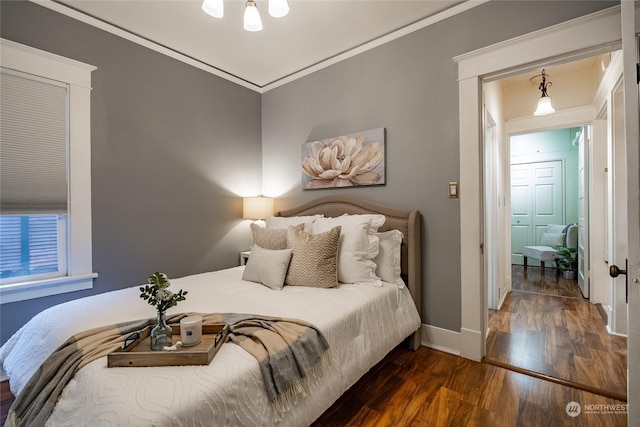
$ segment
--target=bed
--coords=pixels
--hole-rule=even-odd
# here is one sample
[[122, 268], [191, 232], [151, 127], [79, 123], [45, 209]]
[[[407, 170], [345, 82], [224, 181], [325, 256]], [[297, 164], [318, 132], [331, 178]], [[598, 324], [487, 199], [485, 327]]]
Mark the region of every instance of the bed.
[[[316, 325], [330, 345], [331, 362], [319, 378], [310, 384], [309, 395], [298, 397], [292, 408], [281, 414], [270, 404], [256, 359], [232, 342], [224, 344], [209, 365], [133, 368], [107, 368], [106, 356], [99, 358], [82, 367], [64, 388], [46, 424], [75, 426], [88, 425], [271, 425], [300, 426], [309, 425], [327, 409], [366, 372], [403, 340], [414, 350], [420, 345], [421, 306], [420, 215], [417, 211], [390, 208], [367, 200], [345, 196], [328, 196], [276, 214], [280, 218], [322, 215], [326, 218], [338, 218], [343, 215], [385, 215], [384, 223], [377, 231], [399, 230], [402, 234], [400, 265], [403, 285], [384, 281], [374, 284], [343, 284], [331, 289], [287, 285], [277, 292], [260, 284], [242, 279], [245, 266], [173, 279], [170, 288], [188, 290], [188, 298], [169, 312], [226, 313], [246, 313], [302, 319]], [[0, 361], [9, 378], [12, 392], [18, 396], [34, 373], [47, 357], [71, 335], [102, 325], [128, 321], [153, 314], [139, 297], [139, 285], [129, 288], [75, 300], [49, 308], [33, 318], [0, 348]]]

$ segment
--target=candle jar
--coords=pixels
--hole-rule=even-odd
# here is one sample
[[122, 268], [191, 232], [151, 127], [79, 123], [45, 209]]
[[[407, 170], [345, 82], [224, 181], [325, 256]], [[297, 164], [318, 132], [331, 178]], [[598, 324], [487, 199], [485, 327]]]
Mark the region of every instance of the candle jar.
[[187, 347], [196, 345], [200, 343], [202, 338], [202, 316], [189, 316], [184, 318], [180, 322], [180, 327], [181, 341], [183, 346]]

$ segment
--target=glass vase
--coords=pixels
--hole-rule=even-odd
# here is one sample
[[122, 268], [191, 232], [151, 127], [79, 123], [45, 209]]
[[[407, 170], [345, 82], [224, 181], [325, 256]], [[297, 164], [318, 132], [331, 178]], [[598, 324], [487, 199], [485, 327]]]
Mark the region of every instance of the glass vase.
[[158, 310], [157, 315], [157, 321], [156, 326], [150, 331], [151, 350], [159, 351], [163, 350], [165, 346], [172, 346], [172, 330], [170, 326], [166, 324], [165, 313], [166, 312]]

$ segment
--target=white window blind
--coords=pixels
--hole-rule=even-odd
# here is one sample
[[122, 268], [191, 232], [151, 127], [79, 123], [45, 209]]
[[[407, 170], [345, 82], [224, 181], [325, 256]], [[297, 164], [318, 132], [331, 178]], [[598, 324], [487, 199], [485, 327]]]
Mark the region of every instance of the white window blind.
[[52, 214], [66, 213], [68, 201], [68, 125], [68, 89], [66, 84], [2, 68], [0, 74], [0, 213], [6, 215], [47, 213]]

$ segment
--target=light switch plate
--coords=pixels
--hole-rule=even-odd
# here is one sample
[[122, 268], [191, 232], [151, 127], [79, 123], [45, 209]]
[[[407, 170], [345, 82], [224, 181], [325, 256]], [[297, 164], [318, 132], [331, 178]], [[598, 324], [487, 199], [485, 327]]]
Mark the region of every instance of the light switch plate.
[[449, 182], [448, 184], [449, 194], [449, 198], [459, 198], [459, 187], [458, 182]]

